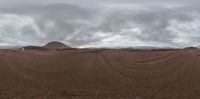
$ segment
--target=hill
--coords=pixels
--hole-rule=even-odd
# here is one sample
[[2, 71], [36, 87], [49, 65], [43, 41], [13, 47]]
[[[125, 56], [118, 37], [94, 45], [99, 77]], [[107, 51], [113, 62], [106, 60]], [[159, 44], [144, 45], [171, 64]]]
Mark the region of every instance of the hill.
[[43, 45], [44, 48], [53, 49], [65, 49], [72, 48], [68, 46], [61, 42], [54, 41], [52, 42], [47, 43], [44, 47]]

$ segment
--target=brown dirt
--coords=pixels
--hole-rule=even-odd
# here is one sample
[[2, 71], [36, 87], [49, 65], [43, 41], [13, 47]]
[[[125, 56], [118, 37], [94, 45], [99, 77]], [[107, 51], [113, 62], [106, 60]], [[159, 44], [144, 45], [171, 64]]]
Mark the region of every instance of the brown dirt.
[[74, 50], [50, 50], [46, 51], [32, 50], [0, 50], [0, 99], [200, 99], [200, 50], [196, 49], [168, 50], [145, 50], [123, 49], [78, 49]]

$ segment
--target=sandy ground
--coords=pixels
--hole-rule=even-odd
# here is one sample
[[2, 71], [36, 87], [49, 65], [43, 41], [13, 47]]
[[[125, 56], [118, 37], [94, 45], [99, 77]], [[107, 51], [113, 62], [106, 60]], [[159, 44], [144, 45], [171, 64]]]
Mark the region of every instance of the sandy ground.
[[196, 49], [168, 50], [145, 50], [123, 49], [108, 50], [92, 49], [81, 49], [77, 50], [72, 50], [48, 51], [26, 50], [0, 50], [0, 99], [200, 99], [200, 50]]

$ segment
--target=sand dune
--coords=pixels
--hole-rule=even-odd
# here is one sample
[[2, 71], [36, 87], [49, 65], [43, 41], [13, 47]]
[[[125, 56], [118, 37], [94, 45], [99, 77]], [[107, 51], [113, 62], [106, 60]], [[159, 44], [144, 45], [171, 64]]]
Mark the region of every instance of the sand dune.
[[53, 51], [49, 50], [45, 51], [29, 50], [0, 50], [0, 99], [200, 99], [200, 50], [196, 49], [168, 50], [145, 50], [123, 49], [103, 49], [105, 50], [97, 49], [81, 49], [77, 50], [73, 50]]

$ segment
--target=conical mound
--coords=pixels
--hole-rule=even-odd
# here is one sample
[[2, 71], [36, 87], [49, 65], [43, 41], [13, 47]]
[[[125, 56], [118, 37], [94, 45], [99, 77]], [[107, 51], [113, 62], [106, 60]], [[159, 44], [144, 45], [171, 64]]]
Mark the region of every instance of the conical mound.
[[43, 45], [44, 48], [53, 49], [61, 49], [72, 48], [68, 46], [61, 42], [53, 41], [54, 42], [50, 42], [44, 46]]

